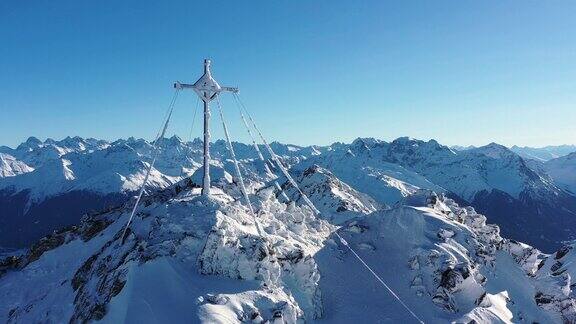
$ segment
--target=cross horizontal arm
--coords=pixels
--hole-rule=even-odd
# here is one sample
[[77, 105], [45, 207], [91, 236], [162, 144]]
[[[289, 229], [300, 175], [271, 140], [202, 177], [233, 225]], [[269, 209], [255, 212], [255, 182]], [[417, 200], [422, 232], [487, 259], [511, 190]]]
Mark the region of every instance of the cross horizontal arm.
[[179, 89], [189, 88], [193, 88], [193, 85], [192, 84], [188, 84], [177, 82], [174, 83], [174, 88]]
[[[194, 87], [194, 85], [192, 84], [188, 84], [179, 82], [175, 82], [174, 84], [174, 88], [179, 89], [193, 89]], [[239, 91], [239, 89], [235, 87], [221, 87], [219, 91], [220, 92], [222, 91], [226, 91], [234, 93], [238, 93]]]
[[221, 87], [222, 92], [223, 91], [226, 91], [234, 93], [238, 93], [239, 91], [239, 89], [235, 87], [226, 87], [225, 86]]

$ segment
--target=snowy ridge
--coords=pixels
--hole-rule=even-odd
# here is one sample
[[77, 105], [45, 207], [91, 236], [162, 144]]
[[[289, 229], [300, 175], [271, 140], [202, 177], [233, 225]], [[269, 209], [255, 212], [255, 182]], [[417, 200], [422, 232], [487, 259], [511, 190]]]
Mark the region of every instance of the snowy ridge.
[[0, 147], [0, 152], [9, 154], [32, 167], [36, 168], [51, 160], [56, 159], [68, 153], [74, 152], [93, 151], [106, 148], [110, 145], [106, 141], [89, 138], [85, 139], [77, 137], [67, 137], [60, 141], [56, 141], [52, 139], [48, 139], [43, 142], [34, 137], [27, 138], [27, 141], [19, 145], [15, 150], [7, 147]]
[[[126, 145], [118, 145], [108, 149], [96, 151], [91, 154], [74, 153], [68, 153], [64, 157], [47, 161], [33, 172], [29, 172], [18, 177], [5, 178], [0, 184], [1, 186], [14, 192], [18, 192], [26, 190], [30, 191], [30, 201], [39, 202], [51, 196], [74, 190], [84, 190], [102, 193], [120, 193], [134, 191], [141, 185], [146, 164], [141, 162], [142, 157], [133, 149]], [[171, 178], [154, 169], [149, 186], [155, 188], [163, 188], [175, 182], [178, 178]]]
[[[381, 178], [388, 186], [398, 188], [399, 194], [389, 197], [376, 198], [381, 202], [392, 203], [419, 188], [425, 188], [438, 190], [442, 187], [469, 201], [479, 192], [497, 189], [516, 197], [525, 191], [555, 191], [554, 185], [542, 180], [540, 176], [526, 166], [520, 157], [505, 147], [493, 143], [483, 147], [455, 152], [433, 140], [426, 142], [404, 137], [388, 143], [374, 139], [357, 139], [351, 145], [336, 143], [329, 147], [302, 147], [272, 143], [273, 148], [292, 165], [311, 158], [313, 163], [327, 168], [345, 180], [350, 181], [351, 176], [344, 174], [347, 169], [359, 167], [364, 168], [369, 174]], [[67, 158], [74, 164], [88, 164], [77, 156], [97, 155], [99, 150], [115, 152], [127, 146], [132, 148], [140, 158], [145, 160], [150, 154], [151, 145], [144, 140], [131, 138], [110, 143], [90, 139], [86, 140], [76, 137], [69, 137], [61, 141], [48, 140], [44, 142], [31, 138], [16, 149], [9, 149], [14, 158], [35, 168], [71, 153], [78, 153], [74, 160]], [[167, 177], [174, 178], [168, 184], [172, 183], [193, 172], [199, 165], [201, 150], [201, 141], [197, 139], [187, 143], [176, 136], [168, 139], [163, 139], [160, 145], [163, 149], [157, 165], [158, 171]], [[234, 148], [239, 159], [256, 159], [255, 150], [249, 145], [234, 142]], [[220, 161], [229, 157], [224, 140], [219, 140], [212, 145], [214, 159]], [[137, 167], [131, 170], [113, 170], [124, 176], [136, 171]], [[79, 187], [105, 192], [105, 188], [91, 188], [91, 182]], [[130, 190], [132, 185], [128, 183], [121, 189]], [[117, 191], [118, 186], [111, 186], [110, 191]], [[409, 170], [395, 170], [400, 166]], [[0, 181], [0, 188], [8, 186]], [[132, 152], [126, 151], [128, 160]], [[16, 187], [20, 190], [27, 186]], [[27, 187], [34, 187], [30, 182]], [[23, 169], [29, 172], [33, 169]], [[59, 174], [59, 170], [52, 172]]]
[[18, 160], [12, 156], [8, 154], [4, 153], [0, 153], [0, 178], [14, 176], [33, 171], [34, 169], [23, 162]]
[[[539, 262], [547, 256], [526, 245], [500, 238], [498, 226], [485, 224], [486, 218], [478, 214], [471, 208], [461, 208], [451, 200], [434, 194], [423, 192], [411, 197], [391, 210], [379, 212], [349, 223], [340, 232], [396, 291], [426, 321], [435, 322], [509, 322], [570, 322], [574, 307], [559, 311], [574, 300], [565, 296], [552, 307], [544, 307], [535, 296], [544, 290], [555, 290], [556, 284], [541, 279], [528, 271], [530, 262], [539, 257]], [[335, 243], [332, 248], [318, 257], [322, 276], [329, 277], [320, 286], [326, 299], [341, 306], [352, 305], [360, 308], [361, 297], [357, 294], [343, 295], [336, 290], [352, 290], [369, 291], [372, 282], [337, 276], [338, 272], [360, 270], [348, 264], [354, 259], [339, 249]], [[396, 307], [373, 301], [382, 312], [368, 315], [362, 319], [374, 322], [397, 322], [410, 319], [403, 314], [399, 314]], [[341, 311], [327, 318], [331, 322], [348, 322], [359, 319], [356, 315]]]
[[[60, 141], [48, 139], [44, 142], [32, 137], [14, 149], [3, 147], [0, 154], [0, 175], [7, 176], [23, 175], [19, 177], [0, 181], [0, 190], [10, 190], [14, 192], [29, 190], [34, 201], [40, 201], [53, 195], [72, 190], [84, 190], [102, 193], [118, 193], [135, 191], [141, 184], [144, 171], [152, 153], [152, 145], [147, 140], [131, 138], [110, 143], [99, 140], [68, 137]], [[152, 175], [150, 189], [162, 189], [192, 174], [200, 165], [202, 150], [202, 142], [198, 139], [185, 143], [177, 136], [159, 140], [161, 151]], [[230, 156], [225, 142], [219, 139], [211, 147], [214, 159], [213, 164], [223, 165]], [[257, 158], [253, 146], [235, 142], [233, 144], [239, 158], [249, 160]], [[297, 156], [304, 148], [289, 146], [281, 151]], [[281, 147], [280, 143], [275, 143], [275, 147]]]
[[[334, 224], [339, 224], [345, 221], [363, 214], [369, 214], [381, 208], [381, 205], [369, 196], [359, 192], [340, 180], [329, 171], [317, 165], [313, 165], [302, 172], [302, 173], [297, 179], [299, 185], [303, 191], [310, 199], [323, 215], [330, 215], [329, 221]], [[290, 199], [300, 204], [305, 204], [300, 194], [286, 181], [280, 187], [287, 188], [285, 191]]]

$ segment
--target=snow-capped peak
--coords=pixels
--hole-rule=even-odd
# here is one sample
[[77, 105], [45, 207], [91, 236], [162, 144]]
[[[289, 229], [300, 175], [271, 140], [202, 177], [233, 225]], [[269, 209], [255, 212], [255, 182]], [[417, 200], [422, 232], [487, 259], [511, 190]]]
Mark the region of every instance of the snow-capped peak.
[[21, 144], [17, 147], [17, 150], [31, 150], [41, 145], [42, 143], [39, 139], [33, 136], [30, 136], [25, 142]]
[[[339, 224], [351, 218], [356, 217], [362, 214], [368, 214], [375, 211], [383, 206], [367, 195], [359, 192], [333, 175], [330, 171], [317, 165], [312, 165], [303, 171], [297, 178], [302, 190], [310, 199], [322, 214], [329, 216], [329, 221], [335, 224]], [[286, 181], [282, 186], [290, 199], [303, 204], [302, 198], [298, 191], [294, 188]]]
[[492, 158], [496, 159], [519, 158], [519, 156], [505, 146], [493, 142], [487, 145], [467, 150], [467, 152], [472, 152], [485, 155]]

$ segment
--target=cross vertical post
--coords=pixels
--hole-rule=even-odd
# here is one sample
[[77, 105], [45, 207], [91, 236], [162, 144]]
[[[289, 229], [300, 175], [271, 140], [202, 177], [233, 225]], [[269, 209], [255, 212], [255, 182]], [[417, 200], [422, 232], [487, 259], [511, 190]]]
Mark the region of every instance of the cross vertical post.
[[208, 59], [204, 59], [204, 74], [193, 84], [187, 84], [179, 82], [174, 83], [174, 88], [179, 89], [191, 89], [195, 91], [198, 96], [202, 99], [204, 107], [204, 125], [203, 160], [203, 174], [202, 195], [209, 196], [210, 194], [210, 175], [209, 171], [210, 155], [209, 149], [210, 145], [210, 110], [209, 103], [221, 92], [226, 91], [235, 93], [239, 92], [238, 88], [230, 87], [221, 87], [216, 80], [212, 77], [210, 67], [212, 62]]
[[202, 193], [204, 195], [210, 195], [210, 176], [209, 169], [210, 153], [209, 149], [210, 143], [210, 132], [209, 128], [210, 116], [209, 102], [203, 100], [204, 112], [204, 129], [203, 136], [204, 134], [203, 151], [203, 163], [204, 169]]

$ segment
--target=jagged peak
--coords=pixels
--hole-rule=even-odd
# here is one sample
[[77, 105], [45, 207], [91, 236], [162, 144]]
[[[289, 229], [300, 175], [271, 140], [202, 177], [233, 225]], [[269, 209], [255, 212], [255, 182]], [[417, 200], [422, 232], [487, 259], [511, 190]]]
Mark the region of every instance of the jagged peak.
[[447, 146], [439, 144], [436, 140], [432, 139], [428, 141], [421, 140], [408, 137], [400, 137], [391, 142], [390, 153], [395, 154], [399, 153], [402, 154], [411, 154], [412, 151], [420, 152], [419, 155], [428, 157], [432, 154], [436, 155], [439, 153], [446, 156], [453, 156], [458, 154]]
[[197, 144], [202, 144], [203, 142], [203, 140], [199, 137], [194, 137], [196, 138], [192, 139], [193, 140], [188, 143]]
[[410, 137], [404, 136], [405, 137], [400, 137], [392, 141], [391, 144], [394, 146], [417, 146], [415, 147], [424, 146], [438, 148], [438, 147], [442, 148], [446, 148], [446, 149], [451, 151], [449, 147], [439, 144], [435, 139], [431, 139], [427, 141]]
[[397, 144], [401, 144], [418, 142], [422, 142], [424, 141], [420, 140], [410, 137], [406, 136], [401, 136], [403, 137], [399, 137], [393, 140], [392, 143]]
[[365, 140], [361, 138], [358, 138], [352, 142], [351, 146], [354, 150], [359, 151], [370, 151], [370, 145]]
[[176, 134], [174, 135], [173, 136], [169, 138], [171, 142], [178, 143], [183, 143], [182, 139], [177, 135]]
[[40, 146], [42, 143], [43, 142], [36, 137], [32, 136], [30, 136], [27, 140], [19, 145], [16, 149], [19, 150], [26, 150], [31, 149], [35, 147]]
[[26, 141], [26, 143], [31, 144], [40, 144], [43, 142], [37, 138], [38, 137], [30, 136]]
[[184, 143], [181, 138], [177, 135], [174, 135], [168, 138], [165, 137], [158, 140], [158, 143], [160, 143], [164, 146], [172, 146], [170, 147], [176, 146], [180, 146], [184, 144]]
[[84, 145], [86, 143], [84, 139], [81, 137], [77, 136], [71, 137], [72, 136], [68, 136], [63, 139], [59, 141], [57, 141], [54, 145], [67, 147], [78, 146]]
[[371, 137], [367, 137], [363, 138], [364, 137], [358, 137], [351, 143], [354, 145], [358, 143], [362, 143], [368, 146], [372, 146], [380, 143], [384, 141]]

